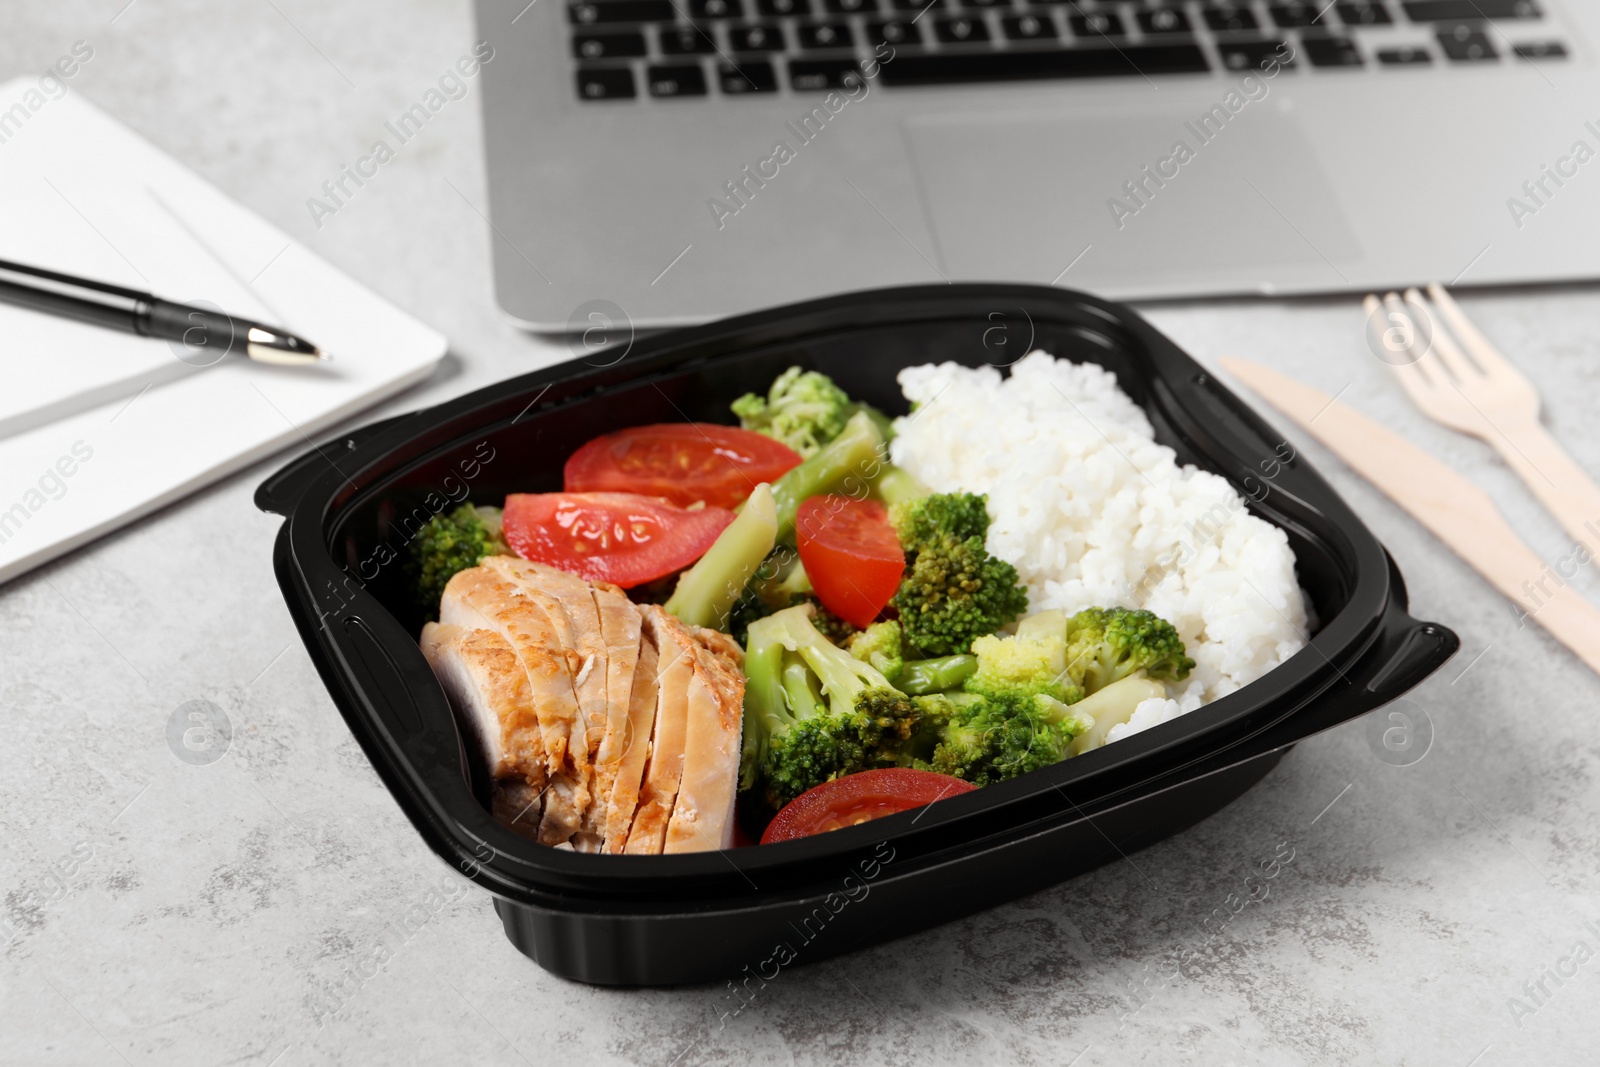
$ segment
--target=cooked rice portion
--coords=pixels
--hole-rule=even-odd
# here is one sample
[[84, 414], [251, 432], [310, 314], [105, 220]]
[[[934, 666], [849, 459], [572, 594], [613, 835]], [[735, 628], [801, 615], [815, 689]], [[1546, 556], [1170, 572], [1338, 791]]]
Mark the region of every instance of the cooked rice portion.
[[1265, 674], [1303, 646], [1307, 629], [1307, 606], [1295, 577], [1295, 558], [1283, 531], [1247, 512], [1243, 498], [1216, 474], [1177, 464], [1173, 450], [1157, 443], [1146, 415], [1119, 387], [1112, 373], [1094, 364], [1075, 364], [1036, 350], [1014, 365], [1006, 378], [995, 367], [967, 368], [951, 363], [905, 368], [898, 379], [914, 413], [898, 420], [891, 458], [936, 491], [985, 492], [993, 522], [987, 538], [990, 552], [1013, 563], [1029, 588], [1030, 611], [1108, 606], [1145, 607], [1175, 625], [1197, 665], [1187, 682], [1173, 688], [1170, 701], [1147, 701], [1129, 724], [1115, 728], [1111, 737], [1125, 736], [1216, 699]]

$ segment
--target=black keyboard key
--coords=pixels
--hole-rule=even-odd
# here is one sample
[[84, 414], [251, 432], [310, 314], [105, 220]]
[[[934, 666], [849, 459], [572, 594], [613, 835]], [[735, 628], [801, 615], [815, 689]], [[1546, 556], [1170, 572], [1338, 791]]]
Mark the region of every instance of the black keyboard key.
[[1047, 18], [1034, 15], [1008, 16], [1002, 19], [1004, 32], [1007, 38], [1014, 41], [1053, 39], [1059, 37], [1055, 24]]
[[902, 54], [881, 66], [880, 80], [892, 85], [928, 85], [995, 81], [1142, 75], [1206, 72], [1210, 69], [1202, 50], [1193, 44], [1158, 44], [1046, 51], [1025, 49], [968, 53]]
[[869, 41], [874, 45], [885, 43], [893, 45], [904, 44], [920, 44], [922, 40], [920, 28], [908, 20], [890, 20], [869, 23], [867, 27]]
[[1432, 55], [1424, 48], [1416, 46], [1403, 46], [1401, 47], [1378, 50], [1376, 54], [1380, 64], [1387, 66], [1400, 66], [1431, 65]]
[[1240, 5], [1223, 5], [1205, 8], [1203, 12], [1206, 23], [1211, 30], [1218, 33], [1232, 33], [1253, 31], [1259, 28], [1258, 21], [1249, 7]]
[[652, 65], [647, 68], [646, 82], [651, 96], [661, 98], [684, 96], [705, 96], [708, 90], [701, 66], [696, 65]]
[[990, 9], [993, 8], [1010, 8], [1009, 0], [961, 0], [961, 6], [968, 8]]
[[1359, 67], [1364, 65], [1364, 61], [1352, 41], [1346, 38], [1328, 37], [1314, 37], [1308, 35], [1303, 42], [1304, 51], [1312, 66], [1319, 67]]
[[832, 13], [841, 14], [874, 13], [879, 10], [877, 0], [824, 0], [826, 10]]
[[722, 92], [729, 95], [777, 92], [777, 82], [774, 70], [770, 63], [765, 61], [742, 61], [738, 65], [724, 64], [719, 66], [718, 79]]
[[1256, 41], [1218, 42], [1218, 49], [1226, 69], [1233, 71], [1251, 71], [1265, 69], [1275, 59], [1282, 68], [1292, 68], [1294, 64], [1292, 58], [1293, 53], [1285, 41], [1257, 40]]
[[1187, 16], [1179, 9], [1162, 8], [1158, 9], [1139, 11], [1136, 20], [1145, 34], [1181, 33], [1188, 33], [1192, 31], [1192, 26]]
[[670, 0], [592, 0], [588, 2], [568, 4], [569, 21], [580, 26], [600, 23], [633, 23], [675, 20], [677, 12]]
[[741, 17], [744, 13], [742, 0], [690, 0], [689, 7], [691, 16], [698, 19], [721, 19]]
[[773, 16], [809, 15], [811, 11], [810, 0], [758, 0], [758, 8], [762, 15]]
[[853, 47], [854, 41], [852, 31], [846, 23], [835, 24], [813, 24], [800, 26], [798, 31], [801, 48], [813, 50], [826, 49], [837, 49]]
[[573, 55], [581, 59], [595, 59], [640, 56], [646, 55], [645, 39], [641, 33], [578, 33], [573, 40]]
[[1541, 17], [1541, 12], [1534, 0], [1407, 0], [1402, 5], [1408, 17], [1414, 22], [1425, 22], [1494, 19], [1535, 19]]
[[1286, 28], [1317, 26], [1322, 24], [1321, 5], [1309, 2], [1295, 2], [1297, 3], [1274, 4], [1269, 6], [1269, 12], [1276, 26]]
[[1391, 25], [1394, 21], [1388, 9], [1380, 0], [1360, 0], [1360, 2], [1342, 2], [1334, 5], [1344, 25], [1351, 26]]
[[633, 72], [625, 67], [613, 69], [579, 68], [576, 75], [578, 94], [584, 100], [603, 100], [633, 98], [636, 94]]
[[1121, 36], [1125, 34], [1125, 28], [1119, 15], [1113, 13], [1095, 12], [1084, 15], [1074, 15], [1070, 17], [1071, 28], [1075, 36], [1084, 37]]
[[729, 33], [730, 48], [736, 52], [755, 52], [782, 51], [787, 46], [782, 29], [778, 27], [753, 26], [749, 27], [730, 28]]
[[1525, 60], [1530, 60], [1550, 58], [1566, 58], [1568, 54], [1567, 48], [1561, 41], [1542, 41], [1517, 44], [1512, 47], [1518, 57]]
[[662, 53], [669, 56], [707, 54], [715, 52], [716, 46], [709, 30], [693, 27], [665, 28], [659, 31], [659, 42]]
[[1478, 62], [1498, 60], [1498, 55], [1485, 32], [1468, 25], [1458, 25], [1448, 30], [1439, 32], [1437, 37], [1447, 58], [1457, 62]]
[[788, 65], [791, 88], [798, 92], [821, 89], [848, 88], [864, 84], [859, 68], [854, 60], [790, 60]]
[[937, 39], [947, 44], [968, 44], [990, 41], [990, 35], [987, 24], [983, 20], [975, 18], [952, 18], [937, 20], [935, 27]]

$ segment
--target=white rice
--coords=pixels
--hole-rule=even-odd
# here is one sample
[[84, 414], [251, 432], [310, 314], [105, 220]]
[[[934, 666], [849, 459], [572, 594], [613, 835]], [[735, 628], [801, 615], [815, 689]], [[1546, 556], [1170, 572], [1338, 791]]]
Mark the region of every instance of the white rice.
[[1183, 714], [1257, 679], [1304, 646], [1307, 624], [1306, 602], [1295, 578], [1293, 554], [1283, 531], [1249, 514], [1242, 498], [1221, 476], [1177, 463], [1172, 449], [1156, 443], [1146, 416], [1119, 387], [1113, 374], [1094, 364], [1074, 364], [1037, 350], [1018, 362], [1005, 379], [995, 367], [967, 368], [951, 363], [905, 368], [898, 381], [915, 411], [897, 421], [891, 459], [936, 491], [985, 492], [993, 521], [986, 542], [991, 553], [1013, 563], [1029, 589], [1030, 611], [1060, 609], [1070, 614], [1087, 607], [1144, 607], [1175, 625], [1197, 665], [1187, 681], [1171, 688], [1169, 700], [1144, 701], [1128, 724], [1110, 730], [1111, 741]]

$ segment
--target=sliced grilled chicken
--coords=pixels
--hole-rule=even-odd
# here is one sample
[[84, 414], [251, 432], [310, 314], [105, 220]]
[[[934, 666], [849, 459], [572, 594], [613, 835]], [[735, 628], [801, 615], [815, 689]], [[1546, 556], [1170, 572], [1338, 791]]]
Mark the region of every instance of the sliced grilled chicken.
[[[606, 820], [603, 831], [605, 853], [623, 853], [639, 800], [642, 777], [650, 749], [659, 692], [659, 657], [652, 633], [647, 630], [641, 633], [631, 690], [626, 705], [625, 723], [620, 736], [607, 738], [619, 751], [614, 770]], [[597, 763], [597, 769], [604, 766], [604, 760]]]
[[[595, 583], [591, 589], [607, 648], [606, 697], [606, 718], [594, 761], [594, 788], [596, 796], [607, 799], [606, 817], [595, 825], [603, 834], [619, 820], [613, 818], [608, 806], [616, 799], [616, 783], [619, 770], [626, 756], [633, 723], [632, 701], [641, 660], [643, 639], [641, 613], [620, 588], [606, 583]], [[654, 691], [655, 662], [652, 658], [650, 688]], [[633, 805], [629, 802], [627, 814], [631, 819]], [[636, 797], [637, 776], [632, 788]], [[647, 724], [643, 732], [648, 737], [649, 729]]]
[[533, 705], [527, 671], [509, 643], [497, 632], [489, 630], [468, 630], [456, 625], [428, 623], [422, 632], [421, 647], [459, 717], [464, 720], [484, 753], [492, 779], [516, 778], [528, 784], [536, 794], [544, 788], [547, 772], [542, 736]]
[[679, 621], [655, 605], [643, 606], [643, 629], [657, 649], [659, 686], [651, 739], [636, 810], [624, 849], [627, 854], [659, 854], [662, 850], [682, 775], [687, 725], [687, 706], [690, 682], [694, 679], [698, 646], [690, 632]]
[[693, 675], [687, 688], [684, 757], [679, 787], [664, 841], [665, 854], [731, 848], [735, 799], [741, 748], [742, 703], [744, 680], [737, 661], [725, 646], [733, 644], [720, 633], [692, 628], [695, 644]]
[[[480, 566], [510, 582], [541, 605], [547, 613], [564, 615], [567, 625], [567, 640], [577, 656], [573, 684], [583, 724], [583, 760], [573, 762], [590, 773], [589, 791], [593, 799], [585, 814], [582, 829], [595, 839], [573, 842], [579, 851], [597, 851], [609, 781], [602, 782], [592, 776], [595, 758], [603, 741], [611, 709], [608, 681], [610, 652], [591, 584], [575, 575], [547, 566], [506, 555], [485, 559]], [[573, 757], [578, 755], [579, 738], [575, 733], [571, 741]], [[636, 657], [636, 640], [629, 659]]]
[[[585, 732], [575, 695], [572, 646], [564, 613], [553, 619], [543, 606], [516, 586], [480, 566], [458, 572], [447, 584], [439, 606], [441, 623], [472, 629], [486, 628], [500, 634], [517, 654], [525, 669], [545, 751], [548, 787], [540, 831], [540, 840], [551, 845], [566, 841], [577, 831], [591, 802]], [[575, 748], [569, 744], [575, 733], [581, 741]]]

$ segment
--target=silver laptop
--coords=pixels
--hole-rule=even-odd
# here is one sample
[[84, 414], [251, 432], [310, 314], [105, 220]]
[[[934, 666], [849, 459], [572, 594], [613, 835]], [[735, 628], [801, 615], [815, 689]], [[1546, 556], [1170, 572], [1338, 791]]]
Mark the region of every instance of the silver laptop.
[[477, 0], [478, 35], [495, 49], [482, 74], [497, 301], [514, 320], [538, 330], [582, 330], [620, 321], [644, 327], [690, 322], [851, 289], [920, 282], [991, 280], [1053, 284], [1134, 299], [1361, 290], [1432, 280], [1468, 284], [1548, 281], [1600, 276], [1600, 89], [1593, 48], [1600, 5], [1572, 0], [1365, 0], [1306, 3], [1117, 2], [1014, 0]]

